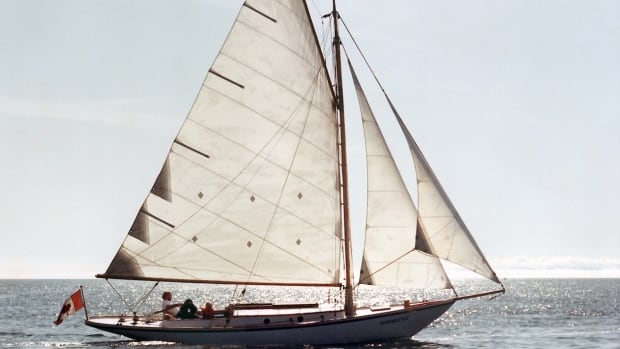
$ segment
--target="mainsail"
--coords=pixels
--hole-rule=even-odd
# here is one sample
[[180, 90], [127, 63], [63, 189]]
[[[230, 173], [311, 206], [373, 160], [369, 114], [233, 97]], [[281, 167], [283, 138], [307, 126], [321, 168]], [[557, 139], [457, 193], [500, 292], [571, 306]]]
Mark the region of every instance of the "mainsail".
[[342, 246], [340, 197], [335, 99], [324, 61], [305, 3], [301, 1], [261, 1], [249, 0], [244, 3], [228, 36], [206, 77], [197, 97], [170, 150], [162, 170], [136, 218], [129, 233], [105, 274], [97, 276], [106, 278], [141, 279], [215, 283], [336, 285], [339, 281]]

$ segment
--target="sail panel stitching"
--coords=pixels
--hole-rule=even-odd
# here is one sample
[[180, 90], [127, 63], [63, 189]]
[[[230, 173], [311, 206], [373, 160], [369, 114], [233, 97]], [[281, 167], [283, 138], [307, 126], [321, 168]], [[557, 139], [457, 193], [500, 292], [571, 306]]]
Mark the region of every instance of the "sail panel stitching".
[[[307, 100], [303, 94], [301, 94], [285, 85], [280, 81], [269, 75], [268, 75], [252, 66], [247, 64], [232, 56], [227, 54], [224, 52], [220, 52], [220, 55], [226, 57], [232, 61], [244, 67], [262, 77], [270, 81], [275, 85], [289, 92], [293, 95], [307, 102], [312, 105], [315, 109], [321, 111], [323, 115], [328, 115], [320, 106], [314, 103], [314, 100]], [[224, 97], [228, 98], [251, 110], [255, 111], [255, 110], [235, 99], [232, 99], [228, 96], [224, 94], [220, 91], [208, 85], [207, 81], [203, 82], [203, 86], [211, 90], [216, 92]], [[317, 69], [317, 75], [324, 71], [322, 67]], [[312, 85], [314, 85], [315, 76], [312, 80]], [[219, 74], [211, 70], [209, 70], [215, 74]], [[313, 66], [312, 63], [308, 65]], [[231, 83], [235, 83], [232, 80]], [[225, 77], [218, 75], [223, 78]]]
[[[314, 66], [313, 62], [309, 59], [301, 55], [297, 52], [293, 50], [284, 43], [271, 36], [267, 33], [259, 30], [255, 27], [250, 24], [245, 22], [238, 18], [237, 23], [243, 25], [247, 28], [257, 33], [282, 47], [285, 50], [291, 53], [297, 57], [302, 61], [306, 62], [309, 66], [310, 65]], [[223, 49], [219, 54], [224, 54]], [[322, 54], [322, 52], [319, 53]]]
[[[279, 127], [279, 125], [263, 114], [238, 100], [232, 99], [219, 91], [205, 84], [205, 88], [206, 88], [217, 93], [221, 96], [230, 100], [236, 104], [245, 108], [255, 113], [262, 118]], [[240, 146], [249, 151], [255, 152], [243, 144], [232, 139], [212, 128], [190, 117], [189, 120], [195, 124], [211, 131], [235, 144]], [[330, 157], [331, 155], [308, 139], [304, 138], [305, 142], [310, 145], [316, 150]], [[314, 107], [314, 111], [321, 111], [321, 109], [317, 108], [314, 103], [303, 96], [299, 96], [303, 101]], [[328, 195], [322, 189], [298, 176], [298, 179], [303, 180], [315, 188]], [[267, 161], [273, 165], [285, 170], [285, 169], [269, 159], [262, 157]], [[299, 137], [301, 136], [287, 128], [287, 131], [292, 133]], [[321, 113], [325, 117], [329, 117], [327, 114]], [[288, 90], [289, 91], [296, 95], [294, 91]]]
[[[222, 137], [234, 144], [242, 147], [251, 152], [255, 152], [242, 144], [231, 139], [225, 135], [197, 121], [192, 119], [187, 119], [199, 126], [205, 128]], [[232, 183], [235, 181], [228, 178], [224, 177], [209, 169], [184, 156], [177, 152], [171, 151], [189, 161], [215, 174], [219, 177], [228, 181], [228, 182]], [[293, 173], [296, 178], [308, 184], [314, 188], [318, 190], [329, 197], [332, 197], [332, 195], [314, 184], [297, 175]], [[282, 167], [278, 163], [274, 162], [267, 158], [259, 154], [258, 157], [274, 166], [287, 172], [287, 169]], [[328, 154], [308, 140], [304, 139], [305, 143], [311, 145], [316, 150], [324, 154]], [[290, 130], [287, 131], [291, 132]]]
[[[297, 159], [298, 151], [302, 143], [305, 139], [304, 135], [312, 109], [312, 103], [309, 103], [307, 110], [305, 111], [304, 126], [297, 140], [295, 155], [290, 161], [287, 171], [285, 182], [280, 191], [278, 199], [271, 217], [269, 223], [268, 227], [261, 239], [261, 243], [259, 247], [259, 251], [252, 267], [251, 274], [248, 278], [249, 282], [253, 276], [261, 276], [254, 273], [257, 263], [262, 259], [265, 243], [273, 246], [284, 253], [289, 255], [317, 269], [323, 274], [325, 271], [310, 263], [305, 259], [278, 245], [267, 238], [272, 231], [272, 226], [279, 209], [283, 209], [280, 203], [284, 195], [285, 189], [291, 177], [299, 177], [292, 172], [292, 170]], [[282, 139], [284, 132], [289, 131], [289, 125], [294, 122], [297, 112], [301, 110], [307, 97], [303, 96], [295, 108], [290, 114], [288, 119], [281, 126], [280, 131], [275, 133], [272, 139], [277, 143], [278, 139]], [[306, 94], [311, 96], [310, 101], [313, 101], [317, 90], [319, 74], [317, 73], [313, 82], [308, 88]], [[256, 154], [262, 158], [264, 162], [269, 162], [269, 158]], [[298, 219], [304, 221], [304, 219], [292, 213], [289, 213]], [[302, 179], [305, 182], [313, 186], [315, 186]], [[318, 72], [323, 71], [319, 69]]]
[[[216, 176], [227, 181], [231, 184], [239, 185], [233, 180], [222, 176], [208, 168], [207, 168], [178, 152], [172, 151], [174, 154], [202, 168]], [[214, 214], [219, 215], [219, 213], [211, 210], [206, 207], [217, 195], [214, 195], [213, 198], [202, 206], [196, 205], [203, 209]], [[190, 204], [195, 202], [191, 199], [186, 197], [177, 192], [172, 193], [177, 197], [181, 198]], [[274, 205], [276, 203], [271, 202], [264, 197], [255, 193], [253, 195], [266, 201]], [[302, 219], [303, 222], [321, 231], [322, 231], [319, 227], [307, 221]], [[288, 213], [292, 215], [292, 212], [285, 210], [281, 207], [279, 208]], [[323, 191], [319, 191], [327, 196], [333, 198]], [[296, 178], [303, 181], [303, 178], [296, 176]], [[182, 222], [179, 227], [185, 223], [186, 222]], [[314, 188], [319, 189], [319, 188], [313, 186]], [[327, 232], [323, 233], [332, 234]], [[311, 183], [308, 184], [312, 185]]]

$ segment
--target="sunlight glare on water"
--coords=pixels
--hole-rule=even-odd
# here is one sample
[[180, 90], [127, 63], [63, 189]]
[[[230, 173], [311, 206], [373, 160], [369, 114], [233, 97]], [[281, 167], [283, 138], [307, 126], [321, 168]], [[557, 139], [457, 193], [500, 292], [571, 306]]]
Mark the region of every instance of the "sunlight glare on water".
[[[333, 348], [518, 348], [617, 348], [620, 341], [620, 310], [617, 305], [620, 294], [620, 279], [511, 279], [505, 281], [507, 293], [491, 300], [487, 298], [459, 301], [438, 320], [413, 338], [363, 345], [337, 346]], [[83, 325], [83, 311], [70, 317], [57, 327], [52, 324], [64, 300], [83, 284], [89, 315], [128, 312], [128, 308], [106, 282], [101, 280], [0, 280], [0, 304], [5, 311], [5, 316], [0, 318], [0, 348], [150, 348], [219, 348], [212, 346], [196, 346], [157, 342], [135, 342], [123, 337], [96, 330]], [[229, 303], [235, 287], [169, 284], [162, 283], [148, 296], [143, 305], [137, 307], [142, 314], [160, 308], [162, 290], [172, 290], [175, 302], [190, 298], [198, 305], [211, 300], [219, 309]], [[339, 290], [285, 288], [247, 287], [243, 302], [327, 302], [340, 301], [342, 296]], [[405, 299], [418, 300], [431, 294], [410, 294], [404, 289], [391, 289], [375, 290], [369, 287], [360, 287], [356, 293], [359, 305], [378, 306], [393, 303], [400, 303]], [[152, 288], [153, 283], [133, 283], [125, 281], [112, 281], [113, 285], [126, 300], [132, 306]], [[460, 286], [459, 293], [464, 294], [475, 291], [476, 287]], [[243, 288], [237, 288], [236, 295], [240, 294]]]

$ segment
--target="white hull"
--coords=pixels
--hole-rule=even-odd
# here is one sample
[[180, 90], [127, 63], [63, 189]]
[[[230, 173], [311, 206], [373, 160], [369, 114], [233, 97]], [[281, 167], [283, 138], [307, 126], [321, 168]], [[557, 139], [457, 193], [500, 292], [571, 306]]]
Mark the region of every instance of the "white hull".
[[130, 318], [125, 318], [123, 322], [119, 322], [119, 316], [92, 317], [84, 322], [90, 326], [141, 341], [163, 341], [193, 344], [238, 345], [315, 345], [374, 342], [388, 339], [410, 337], [427, 326], [449, 309], [454, 302], [454, 299], [442, 301], [413, 304], [407, 307], [401, 306], [393, 306], [382, 309], [359, 308], [354, 317], [345, 317], [341, 310], [318, 309], [314, 311], [301, 313], [290, 312], [256, 311], [236, 312], [231, 319], [222, 318], [210, 320], [193, 320], [151, 321], [141, 318], [134, 321]]

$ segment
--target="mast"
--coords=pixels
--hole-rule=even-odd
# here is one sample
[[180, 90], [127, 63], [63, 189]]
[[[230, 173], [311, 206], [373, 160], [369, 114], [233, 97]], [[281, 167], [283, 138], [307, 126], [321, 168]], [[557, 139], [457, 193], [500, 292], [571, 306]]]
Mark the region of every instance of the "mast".
[[346, 140], [343, 93], [342, 74], [341, 55], [340, 48], [341, 42], [338, 29], [338, 21], [339, 15], [336, 9], [336, 0], [333, 0], [333, 11], [332, 11], [334, 26], [334, 38], [333, 42], [335, 55], [335, 59], [337, 102], [338, 117], [339, 123], [340, 142], [341, 164], [342, 198], [343, 221], [344, 237], [345, 261], [345, 312], [348, 317], [354, 314], [353, 297], [351, 235], [349, 213], [348, 180], [348, 174], [346, 144]]

